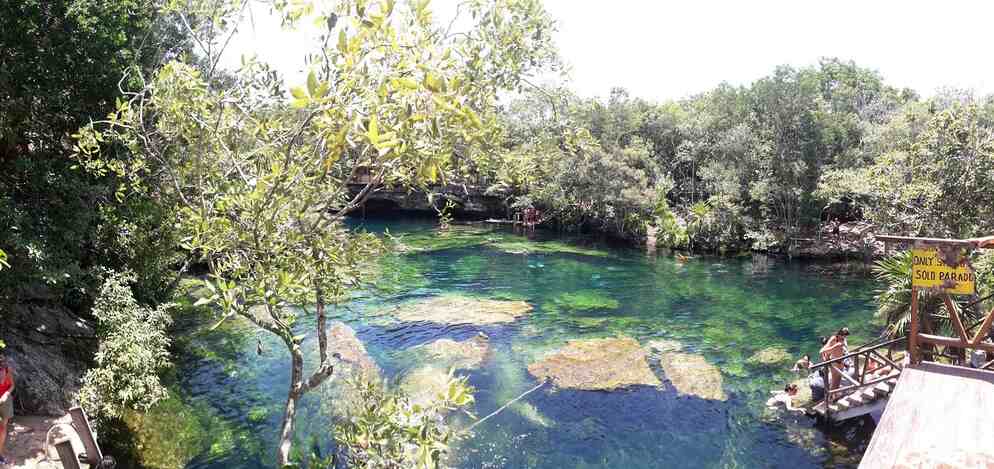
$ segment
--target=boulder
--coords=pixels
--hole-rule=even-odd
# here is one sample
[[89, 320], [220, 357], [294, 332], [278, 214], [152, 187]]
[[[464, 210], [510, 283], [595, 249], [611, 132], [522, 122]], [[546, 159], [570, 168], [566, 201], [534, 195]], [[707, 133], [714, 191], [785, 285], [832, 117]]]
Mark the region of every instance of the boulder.
[[468, 369], [478, 368], [485, 360], [490, 350], [489, 338], [484, 333], [478, 333], [475, 337], [462, 341], [456, 341], [449, 339], [440, 339], [425, 345], [415, 347], [421, 351], [437, 365], [445, 368]]
[[335, 374], [346, 371], [353, 373], [362, 373], [366, 379], [377, 379], [380, 375], [380, 369], [368, 354], [365, 347], [352, 328], [341, 322], [335, 321], [327, 331], [328, 339], [328, 352], [340, 362], [336, 369]]
[[394, 318], [403, 322], [430, 322], [447, 325], [462, 324], [487, 325], [510, 323], [532, 311], [532, 306], [524, 301], [503, 301], [477, 298], [455, 295], [443, 295], [404, 304], [398, 307], [391, 313]]
[[636, 340], [628, 337], [578, 340], [571, 341], [556, 352], [528, 366], [529, 373], [539, 379], [551, 379], [554, 385], [564, 388], [587, 390], [613, 390], [638, 385], [660, 386], [661, 382], [648, 366], [645, 351]]
[[727, 399], [723, 389], [722, 376], [718, 368], [706, 361], [703, 356], [692, 354], [676, 352], [661, 354], [660, 363], [667, 377], [679, 393], [707, 399], [723, 401]]

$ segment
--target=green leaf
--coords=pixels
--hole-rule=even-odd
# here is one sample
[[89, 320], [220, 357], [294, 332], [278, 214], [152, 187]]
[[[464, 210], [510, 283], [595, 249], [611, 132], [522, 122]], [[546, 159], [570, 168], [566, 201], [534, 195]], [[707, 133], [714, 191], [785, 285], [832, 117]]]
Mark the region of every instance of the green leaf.
[[298, 86], [299, 87], [293, 87], [290, 89], [291, 95], [295, 98], [299, 100], [303, 100], [309, 98], [306, 92], [303, 88]]
[[348, 49], [348, 41], [346, 33], [344, 29], [341, 29], [339, 32], [338, 42], [337, 46], [339, 51], [342, 53], [346, 53]]
[[445, 92], [445, 84], [444, 79], [437, 76], [433, 72], [428, 72], [425, 76], [425, 86], [433, 92]]
[[318, 81], [315, 73], [312, 69], [308, 74], [307, 81], [307, 89], [308, 93], [311, 97], [315, 97], [317, 93], [318, 87]]

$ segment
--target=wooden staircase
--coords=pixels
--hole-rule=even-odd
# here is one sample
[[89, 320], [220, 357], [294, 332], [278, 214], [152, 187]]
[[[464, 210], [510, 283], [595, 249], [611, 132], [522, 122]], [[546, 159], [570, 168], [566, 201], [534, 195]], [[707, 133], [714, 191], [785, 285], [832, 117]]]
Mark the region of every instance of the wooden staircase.
[[[877, 410], [881, 410], [886, 404], [889, 397], [896, 387], [900, 372], [896, 371], [889, 375], [888, 379], [849, 394], [838, 399], [828, 408], [827, 418], [832, 421], [840, 421], [868, 414]], [[826, 417], [825, 400], [809, 409], [811, 412], [821, 417]]]

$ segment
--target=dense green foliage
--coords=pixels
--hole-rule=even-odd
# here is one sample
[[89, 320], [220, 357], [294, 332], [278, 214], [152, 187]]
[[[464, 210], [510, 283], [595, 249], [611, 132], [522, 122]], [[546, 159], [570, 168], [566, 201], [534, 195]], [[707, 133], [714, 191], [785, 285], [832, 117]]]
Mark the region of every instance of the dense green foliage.
[[[139, 89], [127, 92], [107, 118], [80, 129], [75, 148], [79, 162], [92, 174], [112, 173], [125, 182], [122, 191], [142, 198], [157, 194], [177, 208], [176, 227], [183, 236], [182, 247], [208, 266], [212, 277], [205, 303], [217, 304], [225, 317], [238, 315], [280, 338], [289, 353], [291, 379], [283, 419], [277, 462], [280, 468], [289, 462], [297, 402], [333, 374], [334, 361], [328, 350], [326, 311], [362, 279], [362, 265], [379, 244], [370, 236], [348, 232], [341, 223], [343, 217], [361, 204], [370, 191], [383, 184], [410, 187], [436, 182], [448, 172], [465, 170], [472, 155], [482, 151], [496, 130], [495, 105], [498, 90], [517, 89], [522, 78], [540, 69], [555, 58], [549, 42], [550, 21], [537, 0], [467, 1], [473, 24], [465, 33], [449, 34], [434, 22], [427, 0], [398, 6], [394, 1], [336, 1], [323, 11], [305, 1], [283, 6], [288, 24], [313, 16], [326, 29], [316, 50], [299, 52], [310, 59], [311, 70], [304, 85], [290, 87], [287, 97], [283, 80], [263, 64], [249, 61], [231, 76], [214, 74], [220, 51], [210, 47], [230, 33], [224, 25], [238, 23], [239, 2], [201, 1], [174, 10], [182, 18], [191, 11], [222, 11], [230, 14], [208, 18], [201, 28], [191, 29], [205, 59], [201, 63], [173, 60], [151, 74]], [[319, 363], [305, 375], [296, 305], [314, 305]], [[372, 175], [364, 189], [352, 193], [348, 184], [361, 169]], [[107, 148], [125, 147], [125, 158], [108, 158]]]
[[640, 237], [650, 223], [660, 228], [659, 238], [670, 245], [712, 248], [784, 249], [791, 237], [811, 237], [826, 220], [870, 220], [882, 231], [906, 234], [972, 236], [993, 230], [991, 179], [994, 175], [993, 102], [947, 91], [923, 102], [912, 92], [886, 85], [879, 74], [846, 62], [827, 58], [816, 66], [798, 69], [783, 67], [747, 86], [721, 85], [714, 90], [682, 100], [657, 104], [629, 96], [624, 90], [615, 90], [607, 101], [579, 98], [562, 89], [538, 88], [505, 111], [505, 156], [491, 170], [499, 182], [493, 189], [507, 191], [519, 206], [535, 205], [550, 212], [560, 224], [570, 227], [588, 227], [627, 237]]
[[96, 366], [87, 371], [79, 395], [80, 403], [93, 415], [104, 417], [119, 417], [128, 409], [138, 409], [144, 411], [166, 397], [166, 390], [160, 382], [160, 374], [170, 365], [168, 348], [171, 340], [167, 334], [167, 328], [171, 323], [168, 304], [152, 308], [141, 306], [134, 298], [129, 284], [135, 280], [129, 275], [111, 274], [104, 281], [92, 311], [98, 322], [99, 348], [95, 356]]
[[432, 469], [440, 467], [450, 444], [459, 434], [445, 423], [445, 415], [463, 409], [473, 403], [473, 389], [467, 385], [465, 377], [456, 377], [450, 373], [445, 392], [426, 403], [414, 403], [400, 390], [388, 390], [380, 383], [353, 381], [348, 385], [355, 388], [356, 399], [347, 418], [336, 424], [334, 434], [339, 449], [340, 463], [349, 468], [360, 469]]
[[163, 214], [146, 199], [120, 200], [114, 197], [116, 185], [110, 177], [83, 173], [72, 168], [70, 135], [92, 118], [112, 110], [124, 72], [130, 68], [147, 70], [184, 49], [184, 39], [165, 22], [157, 21], [158, 14], [152, 2], [144, 0], [99, 1], [95, 0], [0, 1], [0, 104], [0, 205], [0, 247], [10, 255], [10, 269], [0, 280], [0, 299], [15, 300], [24, 297], [26, 287], [47, 286], [55, 297], [74, 309], [86, 308], [99, 286], [98, 266], [133, 270], [142, 284], [136, 293], [142, 301], [161, 301], [166, 298], [164, 279], [169, 263], [169, 223], [162, 224]]

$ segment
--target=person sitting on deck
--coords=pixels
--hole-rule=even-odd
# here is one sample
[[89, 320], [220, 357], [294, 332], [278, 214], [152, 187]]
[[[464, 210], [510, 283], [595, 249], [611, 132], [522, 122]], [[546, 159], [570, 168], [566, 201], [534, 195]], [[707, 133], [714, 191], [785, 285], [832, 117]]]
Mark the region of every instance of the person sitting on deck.
[[811, 364], [809, 355], [806, 354], [793, 365], [792, 371], [796, 373], [805, 373], [809, 368]]
[[5, 466], [9, 463], [5, 456], [5, 447], [8, 423], [13, 416], [14, 411], [12, 394], [14, 390], [14, 380], [12, 371], [3, 355], [0, 355], [0, 466]]
[[786, 384], [783, 391], [770, 391], [775, 395], [766, 402], [767, 407], [772, 409], [776, 408], [777, 404], [783, 403], [787, 411], [796, 411], [803, 412], [804, 409], [798, 407], [794, 407], [792, 401], [793, 397], [797, 394], [798, 388], [796, 384]]

